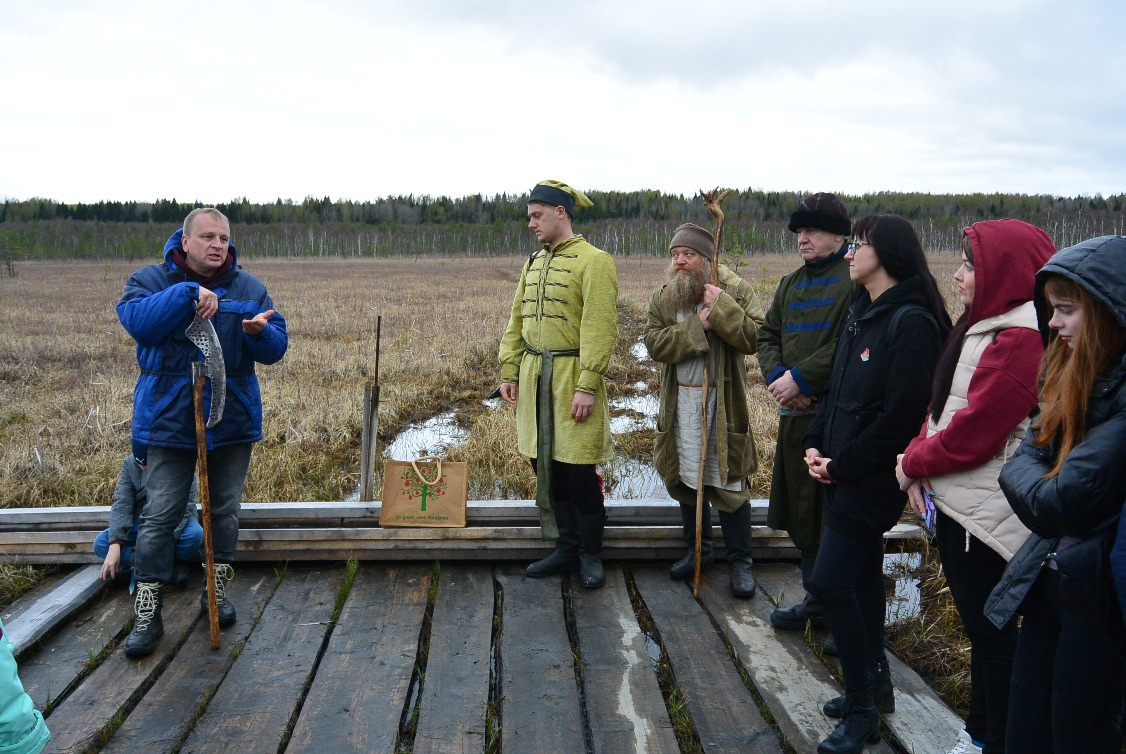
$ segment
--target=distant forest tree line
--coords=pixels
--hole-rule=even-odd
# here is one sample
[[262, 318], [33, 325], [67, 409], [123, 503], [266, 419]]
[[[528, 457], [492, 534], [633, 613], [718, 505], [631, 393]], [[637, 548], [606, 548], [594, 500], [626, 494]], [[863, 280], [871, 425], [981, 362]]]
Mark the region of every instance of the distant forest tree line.
[[[311, 198], [256, 204], [244, 198], [216, 205], [232, 221], [232, 236], [243, 257], [387, 256], [420, 254], [481, 255], [529, 254], [535, 247], [534, 237], [525, 229], [527, 195], [476, 195], [461, 197], [400, 196], [364, 202]], [[6, 260], [147, 259], [159, 254], [169, 234], [199, 202], [113, 202], [67, 204], [45, 199], [4, 202], [0, 209], [0, 258]], [[963, 226], [985, 219], [1018, 218], [1042, 227], [1061, 248], [1095, 235], [1126, 233], [1126, 195], [1065, 197], [1015, 194], [932, 194], [884, 192], [856, 196], [840, 194], [853, 218], [872, 213], [896, 213], [912, 221], [929, 251], [956, 250]], [[577, 213], [575, 229], [601, 248], [619, 256], [664, 254], [673, 227], [688, 220], [711, 228], [712, 221], [699, 198], [652, 191], [590, 192], [595, 207]], [[726, 216], [724, 254], [747, 255], [793, 251], [794, 239], [785, 226], [802, 193], [748, 190], [733, 192], [722, 205]]]

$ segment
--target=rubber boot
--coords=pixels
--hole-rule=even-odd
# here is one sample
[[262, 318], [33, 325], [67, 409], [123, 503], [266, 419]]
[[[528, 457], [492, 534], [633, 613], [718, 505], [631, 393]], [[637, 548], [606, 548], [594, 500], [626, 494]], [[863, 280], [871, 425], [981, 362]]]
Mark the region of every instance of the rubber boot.
[[127, 657], [138, 658], [152, 654], [158, 641], [163, 634], [162, 607], [162, 583], [158, 581], [138, 581], [135, 586], [134, 603], [134, 625], [124, 644], [124, 652]]
[[826, 624], [821, 611], [820, 602], [808, 592], [808, 586], [812, 577], [813, 567], [816, 561], [816, 551], [808, 552], [802, 551], [800, 563], [803, 583], [806, 593], [802, 601], [789, 607], [777, 608], [771, 612], [770, 623], [774, 628], [784, 630], [805, 631], [807, 622], [814, 628], [824, 628]]
[[579, 544], [579, 537], [572, 505], [567, 501], [552, 501], [552, 510], [559, 533], [556, 543], [556, 548], [548, 557], [527, 566], [525, 573], [529, 578], [541, 578], [569, 571], [578, 566]]
[[[880, 712], [891, 713], [895, 711], [894, 693], [889, 668], [888, 660], [885, 658], [874, 664], [870, 663], [867, 672], [867, 679], [873, 690], [875, 702]], [[841, 696], [828, 700], [823, 707], [823, 711], [826, 716], [833, 719], [841, 719], [846, 708], [847, 697]]]
[[[671, 566], [669, 574], [672, 579], [686, 579], [694, 576], [695, 570], [695, 553], [696, 507], [680, 504], [680, 509], [685, 539], [688, 549], [687, 554]], [[701, 516], [701, 572], [714, 564], [714, 555], [713, 534], [709, 504], [705, 503]]]
[[878, 743], [880, 739], [880, 727], [879, 715], [874, 702], [871, 686], [862, 690], [848, 695], [845, 704], [845, 716], [832, 733], [820, 743], [817, 749], [818, 754], [861, 754], [866, 743], [871, 744]]
[[[216, 591], [218, 614], [218, 623], [221, 628], [226, 628], [234, 624], [237, 618], [234, 606], [225, 596], [225, 587], [234, 577], [234, 569], [230, 563], [215, 563]], [[203, 614], [207, 617], [209, 604], [206, 572], [206, 565], [204, 565], [204, 585], [200, 603]]]
[[581, 582], [584, 587], [589, 589], [600, 588], [605, 584], [605, 573], [600, 558], [602, 547], [604, 528], [606, 517], [604, 513], [592, 514], [587, 514], [576, 511], [575, 515], [577, 520], [580, 544], [579, 555], [579, 565]]
[[732, 593], [738, 598], [752, 598], [755, 594], [757, 583], [752, 573], [751, 542], [751, 507], [749, 503], [745, 503], [733, 513], [719, 511], [720, 524], [724, 535]]

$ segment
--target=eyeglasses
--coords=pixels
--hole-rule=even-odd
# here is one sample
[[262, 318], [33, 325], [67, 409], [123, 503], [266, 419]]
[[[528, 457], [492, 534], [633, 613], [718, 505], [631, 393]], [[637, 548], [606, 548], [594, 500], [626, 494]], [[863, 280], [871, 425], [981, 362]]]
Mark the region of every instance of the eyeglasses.
[[847, 244], [847, 253], [855, 254], [861, 247], [866, 246], [871, 246], [870, 242], [858, 242], [854, 241]]

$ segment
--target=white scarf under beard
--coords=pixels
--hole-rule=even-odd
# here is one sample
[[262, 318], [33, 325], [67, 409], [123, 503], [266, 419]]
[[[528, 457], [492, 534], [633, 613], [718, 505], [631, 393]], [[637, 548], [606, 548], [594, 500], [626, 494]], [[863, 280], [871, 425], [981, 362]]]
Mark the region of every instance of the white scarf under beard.
[[704, 292], [704, 286], [710, 281], [710, 270], [709, 266], [702, 264], [698, 267], [681, 269], [677, 268], [675, 262], [671, 262], [666, 271], [666, 279], [667, 283], [662, 292], [662, 297], [674, 305], [677, 311], [692, 311], [703, 300]]

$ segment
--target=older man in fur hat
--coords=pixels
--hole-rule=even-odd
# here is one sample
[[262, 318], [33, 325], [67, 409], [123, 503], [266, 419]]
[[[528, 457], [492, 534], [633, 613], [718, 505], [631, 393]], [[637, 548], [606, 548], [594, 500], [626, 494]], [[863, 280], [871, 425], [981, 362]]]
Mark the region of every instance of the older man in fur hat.
[[531, 458], [537, 473], [537, 499], [546, 538], [552, 538], [551, 523], [558, 530], [553, 554], [528, 566], [526, 574], [537, 579], [578, 567], [584, 588], [600, 588], [606, 580], [600, 558], [606, 516], [601, 481], [594, 466], [613, 457], [604, 375], [617, 334], [617, 277], [614, 259], [572, 231], [573, 209], [594, 206], [584, 194], [558, 181], [544, 181], [534, 187], [528, 201], [529, 226], [543, 246], [524, 265], [499, 353], [501, 365], [501, 398], [517, 406], [519, 452]]
[[[802, 265], [780, 281], [758, 339], [758, 364], [771, 396], [778, 402], [780, 411], [767, 524], [772, 528], [786, 530], [800, 552], [803, 582], [807, 585], [822, 537], [821, 491], [805, 464], [803, 439], [818, 410], [819, 401], [828, 384], [835, 343], [847, 316], [853, 288], [849, 273], [849, 262], [844, 256], [851, 223], [843, 203], [833, 193], [819, 192], [806, 197], [792, 213], [788, 227], [796, 236]], [[804, 630], [808, 620], [821, 627], [824, 623], [818, 603], [807, 593], [801, 602], [774, 610], [769, 618], [775, 629]]]
[[672, 497], [679, 502], [688, 553], [671, 567], [670, 577], [681, 579], [694, 574], [696, 504], [701, 452], [703, 379], [705, 362], [709, 358], [708, 445], [704, 463], [704, 487], [701, 541], [701, 568], [710, 566], [714, 561], [710, 504], [717, 509], [725, 541], [732, 591], [737, 597], [752, 598], [756, 587], [751, 561], [751, 517], [748, 478], [757, 468], [757, 455], [749, 424], [746, 355], [755, 353], [758, 327], [764, 319], [749, 284], [724, 265], [719, 265], [718, 285], [710, 284], [714, 238], [706, 229], [686, 223], [677, 228], [670, 243], [671, 260], [664, 285], [650, 299], [644, 342], [652, 359], [662, 364], [659, 415], [653, 463]]

